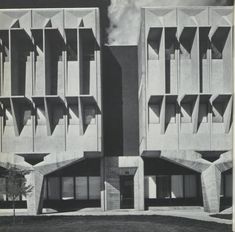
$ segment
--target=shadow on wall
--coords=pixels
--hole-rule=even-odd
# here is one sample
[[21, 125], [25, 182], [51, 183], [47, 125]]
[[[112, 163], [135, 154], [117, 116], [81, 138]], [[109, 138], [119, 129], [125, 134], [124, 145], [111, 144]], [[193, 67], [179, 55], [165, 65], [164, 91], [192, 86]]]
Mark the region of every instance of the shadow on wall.
[[104, 121], [103, 120], [104, 127], [104, 138], [105, 156], [111, 156], [123, 155], [128, 156], [135, 156], [139, 154], [139, 121], [138, 98], [138, 65], [137, 46], [104, 46], [103, 79], [103, 95]]
[[103, 124], [104, 142], [105, 140], [104, 148], [104, 152], [106, 156], [119, 155], [123, 154], [123, 133], [122, 104], [122, 72], [121, 67], [109, 48], [110, 47], [105, 47], [104, 49], [103, 62], [104, 66], [103, 71], [103, 84], [102, 82], [103, 90]]

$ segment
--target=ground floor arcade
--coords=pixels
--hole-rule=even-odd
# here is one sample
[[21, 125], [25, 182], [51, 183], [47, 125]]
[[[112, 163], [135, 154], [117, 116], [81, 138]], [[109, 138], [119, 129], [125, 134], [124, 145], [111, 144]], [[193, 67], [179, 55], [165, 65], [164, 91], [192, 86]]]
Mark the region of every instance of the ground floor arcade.
[[[41, 212], [43, 208], [50, 208], [60, 211], [70, 211], [90, 207], [99, 207], [105, 210], [126, 209], [145, 210], [150, 207], [167, 206], [204, 206], [205, 211], [210, 212], [216, 212], [231, 204], [232, 194], [232, 170], [230, 165], [228, 165], [228, 159], [223, 158], [223, 169], [219, 167], [220, 161], [216, 167], [214, 162], [206, 162], [201, 166], [192, 162], [187, 164], [180, 159], [176, 160], [165, 155], [159, 156], [148, 155], [141, 157], [130, 157], [126, 156], [99, 158], [89, 158], [76, 161], [62, 168], [41, 176], [37, 172], [33, 172], [34, 178], [27, 178], [29, 183], [34, 183], [34, 189], [32, 194], [26, 198], [20, 195], [17, 201], [17, 207], [27, 207], [30, 214], [36, 214]], [[6, 208], [11, 207], [11, 200], [4, 191], [1, 191], [0, 200], [1, 208]], [[4, 177], [0, 177], [0, 186], [1, 190], [7, 187], [7, 182]], [[194, 162], [200, 162], [196, 158]]]

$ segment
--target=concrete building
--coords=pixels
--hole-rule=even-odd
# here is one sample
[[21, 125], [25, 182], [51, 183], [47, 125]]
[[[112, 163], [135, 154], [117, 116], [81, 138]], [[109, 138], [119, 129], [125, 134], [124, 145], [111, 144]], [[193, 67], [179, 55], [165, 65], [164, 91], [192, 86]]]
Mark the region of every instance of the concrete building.
[[231, 171], [232, 165], [232, 124], [233, 62], [232, 47], [233, 7], [179, 7], [177, 8], [146, 8], [142, 10], [142, 16], [141, 35], [139, 45], [139, 101], [140, 155], [144, 161], [144, 173], [147, 180], [149, 192], [147, 193], [148, 205], [158, 205], [158, 199], [163, 198], [165, 202], [178, 203], [176, 202], [200, 204], [202, 199], [204, 208], [207, 212], [218, 212], [220, 208], [220, 202], [221, 198], [231, 197], [232, 191]]
[[[1, 115], [0, 172], [12, 165], [32, 170], [26, 181], [34, 187], [32, 193], [25, 198], [19, 197], [18, 205], [27, 207], [30, 214], [40, 214], [43, 208], [52, 208], [58, 210], [70, 210], [87, 207], [99, 207], [105, 210], [124, 209], [144, 210], [150, 207], [176, 205], [204, 206], [205, 211], [217, 212], [231, 202], [232, 190], [232, 119], [233, 65], [232, 47], [233, 41], [233, 7], [158, 7], [156, 8], [142, 8], [140, 37], [138, 46], [105, 46], [100, 36], [99, 8], [91, 8], [0, 10], [0, 37]], [[0, 195], [3, 205], [8, 206], [9, 201], [6, 195]], [[0, 178], [0, 188], [6, 188], [7, 184], [4, 178]]]
[[[27, 198], [27, 206], [30, 213], [36, 214], [41, 212], [43, 200], [50, 200], [71, 199], [75, 194], [72, 188], [74, 181], [79, 187], [77, 193], [79, 201], [85, 199], [100, 202], [99, 196], [100, 186], [100, 160], [102, 148], [101, 133], [101, 95], [100, 54], [99, 10], [95, 8], [84, 9], [40, 9], [4, 10], [0, 11], [1, 49], [1, 95], [0, 100], [2, 109], [1, 122], [1, 167], [11, 164], [15, 164], [20, 167], [27, 167], [33, 170], [28, 177], [28, 183], [34, 186], [33, 191]], [[81, 163], [83, 169], [79, 169], [79, 173], [68, 173], [65, 167], [75, 163]], [[72, 166], [67, 169], [72, 170]], [[88, 186], [90, 190], [87, 194]]]

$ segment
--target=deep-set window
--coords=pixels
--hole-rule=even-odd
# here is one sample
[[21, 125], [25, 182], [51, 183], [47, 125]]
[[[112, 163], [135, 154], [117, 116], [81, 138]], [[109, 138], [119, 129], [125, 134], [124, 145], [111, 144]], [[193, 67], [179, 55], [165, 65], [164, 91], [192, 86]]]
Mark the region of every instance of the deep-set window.
[[[6, 189], [7, 191], [8, 186], [7, 179], [4, 177], [0, 177], [0, 201], [12, 201], [11, 197], [8, 195]], [[24, 196], [20, 194], [15, 200], [15, 201], [19, 201], [26, 200]]]
[[86, 106], [84, 111], [85, 117], [85, 125], [94, 124], [95, 124], [95, 120], [96, 112], [94, 107], [92, 106]]
[[81, 200], [87, 200], [88, 198], [88, 178], [85, 176], [81, 176], [79, 177], [75, 177], [76, 195], [76, 199]]
[[62, 198], [63, 200], [67, 200], [74, 199], [74, 190], [73, 185], [74, 187], [74, 181], [73, 177], [62, 177]]
[[149, 123], [153, 124], [157, 124], [160, 123], [160, 105], [158, 104], [153, 104], [149, 106]]
[[224, 119], [224, 106], [221, 102], [220, 104], [214, 104], [213, 108], [212, 109], [212, 122], [215, 123], [223, 123]]
[[232, 190], [233, 186], [232, 181], [232, 174], [230, 173], [226, 174], [228, 173], [224, 174], [222, 174], [221, 177], [221, 187], [220, 196], [223, 197], [232, 197]]
[[192, 105], [190, 104], [182, 104], [181, 111], [181, 122], [184, 123], [191, 123], [192, 121]]
[[74, 200], [72, 199], [81, 200], [96, 200], [100, 199], [100, 187], [101, 181], [99, 176], [78, 176], [74, 177], [48, 177], [45, 179], [44, 186], [44, 199], [53, 200]]
[[47, 179], [48, 183], [48, 199], [53, 200], [59, 200], [60, 198], [60, 178], [58, 177], [50, 177]]
[[199, 110], [199, 122], [202, 123], [207, 123], [208, 121], [208, 104], [206, 103], [200, 103]]
[[145, 181], [145, 198], [152, 199], [161, 199], [182, 198], [196, 198], [198, 195], [197, 176], [195, 175], [158, 175], [154, 176], [145, 176], [144, 183]]
[[176, 123], [176, 105], [172, 103], [168, 103], [167, 105], [166, 103], [166, 122], [169, 123]]

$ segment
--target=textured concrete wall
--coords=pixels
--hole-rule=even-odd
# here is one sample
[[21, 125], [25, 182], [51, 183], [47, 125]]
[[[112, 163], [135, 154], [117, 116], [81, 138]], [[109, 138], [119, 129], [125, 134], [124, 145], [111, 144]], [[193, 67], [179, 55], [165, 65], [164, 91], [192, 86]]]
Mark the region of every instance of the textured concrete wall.
[[[211, 212], [218, 212], [220, 207], [219, 193], [220, 189], [220, 176], [222, 171], [221, 167], [231, 166], [231, 156], [229, 162], [223, 158], [227, 152], [231, 155], [232, 145], [232, 71], [232, 48], [233, 20], [233, 7], [157, 7], [142, 9], [141, 16], [142, 16], [140, 38], [138, 47], [139, 67], [139, 102], [140, 154], [147, 157], [157, 156], [195, 170], [201, 173], [203, 197], [205, 210]], [[217, 151], [217, 161], [211, 162], [206, 161], [204, 156], [197, 152], [203, 152], [208, 155], [213, 151]], [[175, 110], [170, 109], [174, 106]]]
[[[0, 30], [4, 32], [0, 36], [1, 46], [6, 48], [7, 53], [0, 52], [1, 68], [4, 63], [5, 71], [0, 69], [1, 88], [0, 105], [3, 113], [1, 117], [1, 146], [0, 161], [6, 163], [32, 169], [32, 173], [27, 177], [28, 183], [33, 186], [33, 191], [27, 198], [29, 214], [35, 214], [40, 213], [42, 205], [41, 200], [43, 181], [44, 175], [66, 166], [87, 156], [100, 156], [101, 152], [101, 77], [99, 12], [98, 8], [86, 8], [82, 9], [66, 9], [0, 10]], [[86, 73], [86, 94], [80, 87], [85, 74], [78, 71], [84, 66], [84, 58], [89, 68]], [[71, 52], [78, 53], [75, 59], [76, 65], [71, 68], [70, 62]], [[71, 31], [77, 35], [72, 38], [76, 48], [70, 47], [71, 43], [69, 35]], [[91, 51], [81, 51], [87, 44], [91, 47]], [[35, 164], [31, 165], [32, 160], [40, 160]], [[9, 63], [9, 71], [7, 66]]]
[[[197, 14], [193, 7], [184, 7], [172, 8], [168, 7], [166, 11], [162, 8], [147, 8], [142, 10], [142, 21], [139, 48], [139, 64], [140, 68], [139, 73], [139, 97], [140, 109], [139, 113], [140, 121], [141, 153], [145, 150], [177, 149], [196, 150], [232, 150], [232, 136], [230, 99], [225, 100], [225, 94], [230, 98], [232, 93], [232, 53], [231, 49], [232, 43], [232, 18], [233, 12], [232, 7], [197, 7]], [[187, 122], [182, 122], [182, 104], [186, 103], [192, 97], [194, 93], [198, 100], [188, 102], [192, 107], [190, 114], [191, 121]], [[223, 118], [221, 122], [215, 122], [214, 115], [216, 109], [215, 105], [219, 102], [223, 105], [225, 111], [220, 113]], [[160, 109], [156, 114], [155, 118], [159, 118], [158, 122], [151, 122], [150, 118], [151, 106], [158, 105]], [[169, 112], [169, 108], [167, 104], [167, 99], [175, 96], [176, 100], [174, 103], [176, 108], [175, 114]], [[168, 124], [168, 116], [175, 117], [175, 121]], [[218, 41], [223, 41], [223, 46], [219, 48]], [[226, 22], [223, 18], [226, 10]], [[226, 66], [227, 74], [223, 71]], [[207, 108], [205, 112], [205, 105]]]

